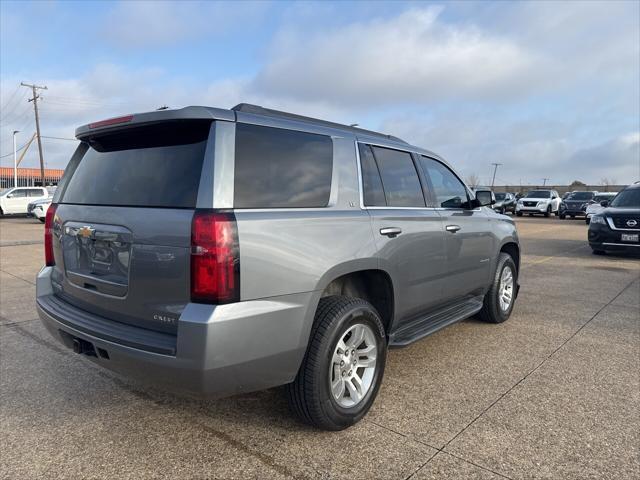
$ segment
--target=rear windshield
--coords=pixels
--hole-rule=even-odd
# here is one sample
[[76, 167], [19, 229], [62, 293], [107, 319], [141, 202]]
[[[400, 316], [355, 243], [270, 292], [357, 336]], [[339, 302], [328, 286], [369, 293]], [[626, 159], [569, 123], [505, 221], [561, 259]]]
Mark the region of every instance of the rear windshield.
[[188, 208], [195, 208], [205, 150], [211, 121], [174, 121], [153, 125], [130, 128], [118, 132], [91, 138], [88, 142], [90, 146], [71, 177], [62, 198], [61, 203], [119, 206]]

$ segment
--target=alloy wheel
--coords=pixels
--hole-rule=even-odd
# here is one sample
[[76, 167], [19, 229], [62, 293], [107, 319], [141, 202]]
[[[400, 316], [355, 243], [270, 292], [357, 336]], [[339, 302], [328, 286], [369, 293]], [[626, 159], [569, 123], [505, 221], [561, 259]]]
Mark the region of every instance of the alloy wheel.
[[509, 266], [505, 266], [501, 274], [499, 287], [498, 290], [498, 295], [500, 307], [503, 312], [507, 312], [509, 309], [513, 300], [514, 286], [514, 276], [512, 271]]
[[331, 360], [332, 364], [329, 373], [330, 388], [335, 401], [343, 408], [351, 408], [361, 402], [373, 385], [375, 375], [377, 351], [377, 338], [373, 331], [368, 325], [358, 323], [348, 328], [338, 341]]

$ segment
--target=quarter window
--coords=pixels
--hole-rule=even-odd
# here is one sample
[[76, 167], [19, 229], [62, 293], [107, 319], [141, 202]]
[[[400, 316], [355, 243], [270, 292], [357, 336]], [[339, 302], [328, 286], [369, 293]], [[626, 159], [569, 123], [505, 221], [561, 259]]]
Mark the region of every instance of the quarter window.
[[442, 163], [428, 157], [421, 156], [420, 160], [425, 172], [430, 178], [436, 200], [437, 206], [443, 208], [463, 208], [468, 201], [467, 189], [464, 185], [452, 171]]
[[380, 174], [387, 206], [402, 207], [425, 207], [425, 202], [419, 178], [412, 158], [409, 153], [391, 149], [373, 146], [372, 148], [374, 155]]
[[358, 144], [360, 156], [361, 167], [363, 186], [363, 198], [365, 206], [387, 206], [381, 178], [373, 153], [369, 145], [362, 144]]
[[329, 200], [331, 187], [333, 158], [333, 140], [327, 136], [291, 130], [237, 123], [236, 130], [234, 199], [234, 207], [239, 208], [276, 208], [327, 207]]

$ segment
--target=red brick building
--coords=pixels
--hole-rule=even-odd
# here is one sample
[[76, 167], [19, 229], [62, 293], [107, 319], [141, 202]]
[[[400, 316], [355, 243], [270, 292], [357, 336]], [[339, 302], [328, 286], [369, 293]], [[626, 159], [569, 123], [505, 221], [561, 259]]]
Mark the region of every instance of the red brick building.
[[[18, 186], [41, 186], [41, 173], [39, 168], [17, 168], [17, 174]], [[0, 187], [2, 189], [14, 186], [14, 169], [11, 167], [0, 167]], [[57, 185], [64, 171], [63, 169], [45, 169], [45, 185]]]

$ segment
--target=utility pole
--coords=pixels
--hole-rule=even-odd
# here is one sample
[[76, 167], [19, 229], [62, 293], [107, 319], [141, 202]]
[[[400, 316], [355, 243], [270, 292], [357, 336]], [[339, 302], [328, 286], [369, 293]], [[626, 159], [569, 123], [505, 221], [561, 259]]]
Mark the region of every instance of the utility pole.
[[543, 181], [543, 187], [546, 186], [546, 181], [551, 180], [548, 178], [544, 178], [542, 179]]
[[18, 186], [17, 183], [17, 153], [16, 134], [20, 132], [14, 130], [13, 133], [13, 149], [14, 171], [14, 188]]
[[27, 84], [21, 81], [21, 85], [32, 89], [33, 97], [27, 101], [33, 101], [35, 117], [36, 129], [36, 134], [38, 143], [40, 166], [42, 187], [45, 187], [45, 183], [44, 164], [42, 147], [40, 130], [38, 109], [37, 105], [37, 101], [39, 97], [36, 90], [47, 90], [47, 86], [40, 86], [33, 84]]
[[491, 189], [493, 190], [494, 185], [495, 181], [496, 174], [498, 166], [504, 165], [500, 163], [492, 163], [490, 164], [494, 166], [493, 179], [492, 177]]

